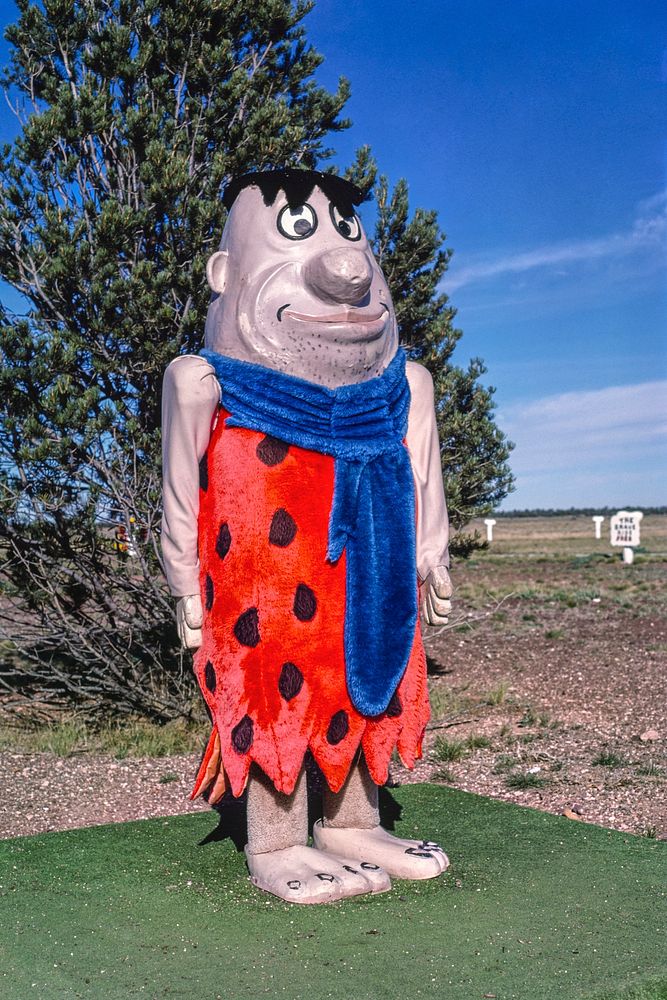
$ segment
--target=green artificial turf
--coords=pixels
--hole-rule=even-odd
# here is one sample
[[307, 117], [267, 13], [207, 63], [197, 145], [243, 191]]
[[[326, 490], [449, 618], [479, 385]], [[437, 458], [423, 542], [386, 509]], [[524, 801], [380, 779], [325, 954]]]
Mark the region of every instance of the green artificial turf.
[[270, 997], [359, 1000], [433, 997], [472, 1000], [493, 994], [499, 999], [665, 1000], [667, 994], [665, 885], [667, 881], [667, 845], [440, 787], [408, 786], [392, 792], [397, 833], [440, 839], [453, 860], [449, 873], [434, 881], [412, 883], [396, 881], [391, 893], [312, 908], [285, 904], [254, 889], [248, 882], [243, 857], [229, 839], [216, 839], [217, 814], [209, 813], [36, 836], [0, 843], [0, 997], [4, 1000], [67, 998], [183, 998], [201, 1000]]

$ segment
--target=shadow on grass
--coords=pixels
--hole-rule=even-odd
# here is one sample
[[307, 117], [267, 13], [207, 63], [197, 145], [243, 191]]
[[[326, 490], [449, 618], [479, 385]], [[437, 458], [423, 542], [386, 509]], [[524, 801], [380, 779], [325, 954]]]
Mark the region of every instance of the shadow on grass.
[[218, 826], [197, 843], [202, 847], [214, 842], [220, 842], [228, 839], [232, 841], [237, 851], [242, 852], [247, 842], [247, 797], [245, 793], [237, 799], [229, 791], [213, 808], [218, 814]]

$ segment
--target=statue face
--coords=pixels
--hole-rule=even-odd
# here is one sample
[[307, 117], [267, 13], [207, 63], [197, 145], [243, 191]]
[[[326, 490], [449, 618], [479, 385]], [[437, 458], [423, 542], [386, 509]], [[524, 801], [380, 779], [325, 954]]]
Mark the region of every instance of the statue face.
[[206, 345], [209, 349], [332, 387], [365, 380], [381, 373], [396, 353], [399, 338], [389, 290], [357, 216], [343, 217], [319, 188], [314, 188], [306, 204], [290, 210], [283, 192], [279, 192], [272, 207], [266, 205], [258, 187], [244, 187], [231, 208], [219, 252], [208, 261], [207, 275], [214, 294], [206, 322]]

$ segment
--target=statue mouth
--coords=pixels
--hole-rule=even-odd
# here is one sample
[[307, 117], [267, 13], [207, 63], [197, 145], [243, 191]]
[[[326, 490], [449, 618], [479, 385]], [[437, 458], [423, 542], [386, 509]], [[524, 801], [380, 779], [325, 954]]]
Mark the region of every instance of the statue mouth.
[[[302, 323], [350, 327], [365, 328], [363, 332], [371, 336], [379, 336], [383, 331], [389, 316], [389, 308], [385, 303], [381, 303], [379, 309], [372, 310], [351, 306], [346, 306], [334, 313], [322, 313], [314, 315], [289, 309], [290, 303], [286, 303], [277, 310], [277, 318], [281, 323], [284, 316]], [[359, 334], [363, 331], [359, 329]]]

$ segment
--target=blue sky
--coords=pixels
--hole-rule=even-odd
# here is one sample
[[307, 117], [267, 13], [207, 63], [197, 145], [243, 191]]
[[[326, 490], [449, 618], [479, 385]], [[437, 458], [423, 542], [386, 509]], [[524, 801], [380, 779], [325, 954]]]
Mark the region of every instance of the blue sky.
[[[667, 234], [667, 7], [662, 0], [513, 0], [505, 4], [492, 0], [354, 0], [320, 0], [305, 21], [309, 40], [326, 57], [318, 79], [332, 88], [341, 73], [350, 79], [353, 93], [347, 109], [354, 127], [334, 138], [338, 164], [347, 165], [357, 146], [368, 142], [391, 182], [407, 177], [412, 207], [436, 208], [455, 256], [444, 286], [458, 312], [457, 322], [464, 334], [455, 359], [460, 363], [481, 355], [488, 367], [486, 382], [496, 387], [497, 420], [516, 445], [511, 461], [518, 485], [503, 507], [634, 506], [667, 504], [667, 298], [665, 241]], [[15, 19], [13, 3], [0, 3], [3, 25]], [[5, 111], [0, 135], [6, 138], [9, 116]]]
[[667, 7], [661, 1], [533, 0], [500, 4], [495, 0], [422, 0], [418, 3], [320, 0], [307, 20], [310, 40], [327, 57], [319, 79], [332, 86], [340, 73], [350, 78], [353, 93], [348, 108], [354, 127], [338, 139], [338, 163], [348, 162], [355, 146], [368, 141], [392, 183], [403, 175], [409, 181], [412, 206], [435, 207], [455, 256], [444, 286], [458, 310], [457, 322], [464, 334], [456, 355], [459, 363], [480, 355], [488, 366], [487, 382], [496, 387], [497, 419], [517, 445], [511, 461], [518, 484], [504, 508], [667, 504], [667, 308], [666, 281]]

